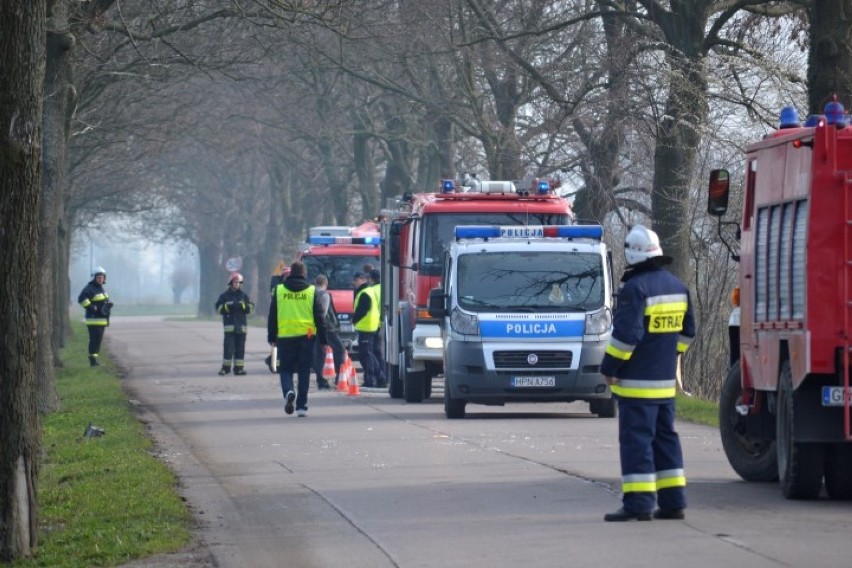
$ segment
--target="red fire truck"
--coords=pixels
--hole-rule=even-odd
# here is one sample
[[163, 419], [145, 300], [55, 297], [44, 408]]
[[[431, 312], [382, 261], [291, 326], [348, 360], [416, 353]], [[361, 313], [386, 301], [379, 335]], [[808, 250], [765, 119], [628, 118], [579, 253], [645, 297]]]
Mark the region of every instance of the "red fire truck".
[[380, 260], [380, 239], [378, 223], [368, 221], [356, 227], [338, 227], [328, 226], [311, 228], [299, 256], [300, 260], [305, 263], [308, 274], [308, 281], [312, 283], [318, 274], [326, 275], [329, 281], [328, 289], [331, 294], [340, 322], [340, 337], [347, 349], [352, 350], [356, 335], [352, 321], [354, 296], [353, 275], [357, 272], [362, 271], [365, 264], [377, 266]]
[[443, 372], [443, 346], [439, 321], [428, 314], [428, 296], [431, 289], [439, 285], [446, 247], [454, 238], [454, 230], [457, 225], [562, 225], [572, 222], [571, 205], [564, 199], [554, 194], [554, 188], [546, 181], [534, 180], [530, 189], [518, 189], [512, 181], [481, 181], [473, 179], [462, 185], [445, 179], [440, 193], [407, 194], [398, 199], [396, 209], [382, 211], [381, 229], [384, 245], [382, 249], [382, 307], [385, 348], [385, 365], [390, 397], [402, 397], [408, 402], [419, 402], [431, 395], [432, 378]]
[[[732, 364], [721, 391], [719, 417], [723, 448], [734, 470], [746, 481], [779, 481], [786, 498], [817, 498], [824, 484], [829, 499], [852, 499], [852, 437], [850, 433], [850, 350], [852, 346], [852, 128], [847, 127], [848, 117], [838, 102], [830, 102], [822, 115], [811, 117], [801, 126], [794, 108], [783, 109], [779, 129], [747, 148], [739, 253], [739, 287], [731, 297], [739, 300], [731, 319]], [[708, 205], [709, 213], [720, 217], [726, 213], [729, 193], [729, 173], [723, 169], [711, 172]]]

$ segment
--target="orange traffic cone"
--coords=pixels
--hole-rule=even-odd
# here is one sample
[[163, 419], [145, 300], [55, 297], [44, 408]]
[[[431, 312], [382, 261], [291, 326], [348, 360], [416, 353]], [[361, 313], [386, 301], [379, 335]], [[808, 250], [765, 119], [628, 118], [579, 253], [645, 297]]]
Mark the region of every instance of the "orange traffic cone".
[[360, 388], [358, 382], [357, 372], [355, 371], [355, 367], [350, 363], [348, 379], [348, 396], [356, 396], [360, 395]]
[[340, 373], [338, 377], [337, 390], [341, 392], [345, 392], [348, 391], [348, 385], [349, 369], [351, 365], [351, 361], [347, 352], [343, 363], [341, 366]]
[[334, 379], [335, 375], [335, 370], [332, 350], [331, 347], [326, 347], [325, 361], [322, 370], [321, 374], [323, 379], [329, 380]]

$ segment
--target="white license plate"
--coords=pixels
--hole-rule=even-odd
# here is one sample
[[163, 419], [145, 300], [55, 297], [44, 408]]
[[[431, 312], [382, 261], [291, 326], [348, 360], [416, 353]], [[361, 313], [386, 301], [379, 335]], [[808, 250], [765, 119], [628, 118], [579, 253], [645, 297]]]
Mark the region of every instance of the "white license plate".
[[554, 376], [544, 377], [512, 377], [512, 385], [515, 387], [554, 387], [556, 378]]
[[824, 386], [822, 389], [822, 406], [843, 406], [844, 404], [843, 387], [835, 386]]

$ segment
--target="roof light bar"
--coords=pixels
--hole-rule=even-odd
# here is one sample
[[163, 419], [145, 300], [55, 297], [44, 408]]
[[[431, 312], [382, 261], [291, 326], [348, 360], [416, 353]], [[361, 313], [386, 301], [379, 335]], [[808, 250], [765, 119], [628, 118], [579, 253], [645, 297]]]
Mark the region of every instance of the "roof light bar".
[[308, 244], [324, 245], [337, 244], [372, 245], [377, 245], [381, 244], [381, 237], [377, 236], [363, 237], [346, 237], [324, 236], [309, 236], [307, 240]]
[[522, 226], [474, 225], [470, 226], [456, 226], [455, 231], [456, 240], [466, 239], [511, 238], [542, 238], [587, 239], [601, 240], [603, 235], [602, 225], [559, 225], [537, 226]]

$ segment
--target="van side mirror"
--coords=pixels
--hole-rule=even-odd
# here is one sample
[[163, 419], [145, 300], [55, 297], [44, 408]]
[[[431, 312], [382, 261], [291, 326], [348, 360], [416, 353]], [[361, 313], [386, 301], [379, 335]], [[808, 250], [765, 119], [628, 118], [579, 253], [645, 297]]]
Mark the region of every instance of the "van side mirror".
[[728, 207], [730, 178], [727, 170], [721, 169], [711, 171], [708, 195], [708, 214], [713, 216], [722, 217], [726, 212]]
[[447, 315], [446, 300], [447, 298], [444, 292], [444, 288], [435, 288], [430, 291], [427, 306], [429, 315], [434, 318], [443, 318]]

